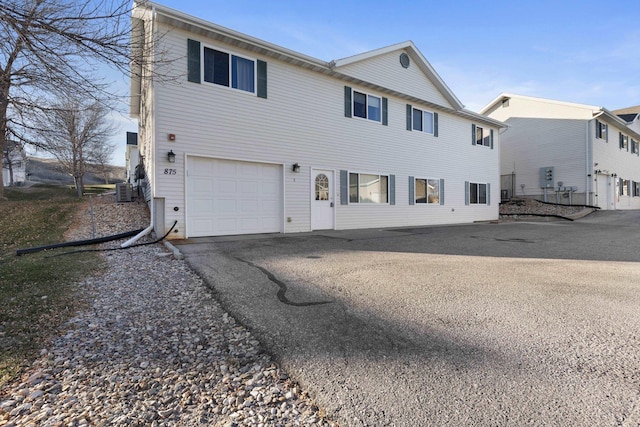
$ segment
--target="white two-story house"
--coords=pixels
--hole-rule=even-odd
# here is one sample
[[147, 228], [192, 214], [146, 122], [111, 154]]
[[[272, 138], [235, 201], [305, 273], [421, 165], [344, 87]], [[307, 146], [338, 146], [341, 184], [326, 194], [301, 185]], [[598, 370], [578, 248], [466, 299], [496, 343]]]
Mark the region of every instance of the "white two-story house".
[[528, 197], [551, 202], [593, 205], [605, 209], [640, 209], [640, 129], [636, 114], [610, 111], [602, 107], [510, 94], [501, 94], [482, 109], [481, 113], [506, 123], [509, 127], [501, 136], [501, 175], [513, 174], [516, 180], [511, 197]]
[[499, 131], [503, 123], [467, 110], [411, 41], [337, 60], [323, 61], [255, 38], [157, 4], [136, 5], [133, 14], [133, 50], [131, 115], [139, 120], [139, 151], [144, 169], [144, 193], [151, 206], [154, 227], [159, 234], [176, 224], [170, 238], [262, 233], [288, 233], [327, 229], [344, 229], [462, 223], [497, 219], [499, 202]]

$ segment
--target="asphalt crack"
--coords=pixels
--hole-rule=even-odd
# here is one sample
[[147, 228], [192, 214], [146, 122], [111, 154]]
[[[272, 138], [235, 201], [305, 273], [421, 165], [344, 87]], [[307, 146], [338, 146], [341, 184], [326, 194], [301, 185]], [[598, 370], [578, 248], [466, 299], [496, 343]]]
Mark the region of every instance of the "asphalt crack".
[[290, 300], [286, 297], [286, 293], [288, 288], [286, 284], [277, 278], [271, 272], [266, 269], [251, 262], [238, 257], [233, 258], [261, 271], [262, 273], [266, 275], [269, 280], [278, 286], [277, 299], [278, 297], [279, 301], [287, 305], [298, 307], [304, 307], [321, 305], [333, 303], [334, 301], [301, 302], [294, 302]]

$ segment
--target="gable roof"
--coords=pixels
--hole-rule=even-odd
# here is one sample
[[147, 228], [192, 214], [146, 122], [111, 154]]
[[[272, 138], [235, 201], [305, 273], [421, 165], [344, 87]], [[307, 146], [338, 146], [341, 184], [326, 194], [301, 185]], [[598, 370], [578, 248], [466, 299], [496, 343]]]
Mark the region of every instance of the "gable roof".
[[[423, 104], [455, 115], [501, 128], [506, 126], [503, 122], [467, 110], [411, 41], [404, 42], [338, 60], [324, 61], [256, 38], [207, 21], [159, 4], [147, 1], [141, 2], [135, 1], [132, 17], [140, 19], [149, 18], [146, 14], [150, 12], [152, 18], [171, 26], [265, 56], [329, 76], [348, 83], [356, 84], [415, 103]], [[404, 93], [348, 75], [340, 72], [339, 67], [400, 49], [405, 49], [419, 67], [451, 104], [453, 108], [436, 104], [407, 93]]]
[[484, 107], [480, 110], [480, 114], [485, 114], [499, 104], [502, 104], [503, 102], [513, 98], [526, 100], [560, 105], [570, 107], [595, 111], [601, 109], [602, 107], [556, 100], [544, 98], [521, 95], [509, 93], [501, 93]]
[[614, 111], [620, 118], [628, 123], [630, 123], [634, 121], [638, 116], [638, 114], [637, 113], [623, 114], [619, 114]]
[[599, 118], [598, 119], [608, 123], [616, 125], [623, 129], [637, 139], [640, 139], [640, 134], [628, 127], [628, 122], [623, 119], [618, 115], [611, 111], [603, 107], [555, 100], [507, 93], [502, 93], [480, 111], [481, 114], [485, 114], [492, 110], [495, 107], [501, 104], [505, 101], [513, 98], [534, 101], [544, 103], [561, 105], [569, 107], [583, 109], [591, 112], [590, 120], [591, 119]]
[[408, 53], [412, 60], [450, 103], [456, 109], [463, 109], [464, 106], [442, 79], [435, 70], [418, 49], [412, 41], [406, 41], [400, 43], [355, 55], [334, 61], [336, 69], [348, 65], [358, 62], [363, 61], [392, 52], [402, 50]]
[[613, 110], [613, 112], [619, 115], [624, 114], [633, 114], [637, 115], [640, 114], [640, 105], [636, 106]]

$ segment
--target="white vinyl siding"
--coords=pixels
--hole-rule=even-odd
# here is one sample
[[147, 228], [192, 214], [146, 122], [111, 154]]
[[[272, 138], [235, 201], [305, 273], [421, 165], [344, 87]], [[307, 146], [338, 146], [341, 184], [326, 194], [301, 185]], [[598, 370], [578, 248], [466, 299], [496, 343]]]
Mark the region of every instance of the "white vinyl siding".
[[338, 68], [338, 71], [347, 75], [356, 77], [386, 87], [396, 90], [402, 93], [411, 94], [418, 98], [428, 100], [439, 105], [451, 107], [451, 105], [419, 68], [415, 61], [411, 61], [411, 65], [406, 69], [402, 68], [399, 61], [400, 52], [397, 51], [384, 54], [366, 61], [349, 64]]
[[[358, 203], [343, 205], [336, 203], [336, 229], [434, 224], [446, 224], [498, 219], [498, 203], [479, 208], [464, 205], [464, 194], [451, 189], [462, 186], [469, 175], [498, 187], [498, 150], [480, 150], [469, 143], [470, 120], [443, 112], [439, 113], [440, 136], [425, 144], [424, 133], [406, 131], [406, 100], [388, 96], [388, 126], [373, 126], [370, 120], [344, 119], [344, 83], [331, 77], [233, 47], [232, 51], [241, 56], [255, 57], [268, 63], [269, 99], [247, 96], [236, 90], [220, 90], [215, 85], [191, 84], [179, 82], [163, 82], [155, 85], [155, 139], [157, 158], [154, 195], [165, 199], [165, 223], [167, 230], [176, 219], [180, 232], [170, 237], [180, 237], [185, 227], [185, 191], [188, 173], [185, 155], [284, 165], [283, 175], [284, 209], [282, 213], [284, 232], [298, 232], [311, 230], [310, 209], [311, 168], [387, 173], [395, 176], [395, 203]], [[428, 175], [446, 180], [447, 188], [447, 205], [431, 205], [428, 216], [408, 203], [407, 177]], [[186, 39], [194, 36], [181, 30], [174, 29], [165, 33], [162, 41], [168, 51], [185, 53]], [[386, 67], [394, 78], [387, 76], [389, 84], [409, 87], [415, 83], [414, 77], [390, 70], [403, 71], [396, 54], [385, 59], [394, 63]], [[186, 61], [176, 61], [165, 65], [168, 73], [186, 74]], [[309, 120], [309, 109], [300, 107], [300, 99], [313, 99], [313, 120]], [[176, 162], [169, 166], [165, 155], [170, 149], [176, 153]], [[165, 176], [160, 172], [167, 167], [177, 168], [177, 175]], [[441, 102], [440, 97], [423, 93], [429, 102]], [[300, 174], [290, 169], [295, 162], [301, 166]], [[173, 143], [166, 138], [169, 133], [177, 135]], [[336, 190], [342, 188], [336, 174]], [[205, 45], [213, 44], [201, 39]]]
[[[545, 100], [535, 100], [513, 96], [506, 108], [498, 107], [489, 114], [493, 118], [505, 121], [510, 127], [500, 135], [500, 170], [503, 175], [516, 174], [515, 196], [542, 199], [545, 193], [540, 186], [540, 167], [554, 166], [553, 188], [557, 188], [559, 182], [563, 183], [562, 187], [577, 187], [577, 191], [572, 194], [572, 203], [577, 204], [585, 203], [597, 205], [604, 209], [640, 209], [640, 201], [637, 197], [620, 196], [618, 179], [622, 177], [631, 181], [640, 181], [640, 157], [632, 151], [632, 133], [621, 124], [615, 124], [611, 119], [604, 116], [594, 119], [594, 112], [600, 108]], [[628, 150], [620, 142], [620, 133], [629, 135]], [[569, 203], [564, 190], [557, 193], [559, 203]], [[548, 191], [548, 201], [556, 202], [556, 191]]]

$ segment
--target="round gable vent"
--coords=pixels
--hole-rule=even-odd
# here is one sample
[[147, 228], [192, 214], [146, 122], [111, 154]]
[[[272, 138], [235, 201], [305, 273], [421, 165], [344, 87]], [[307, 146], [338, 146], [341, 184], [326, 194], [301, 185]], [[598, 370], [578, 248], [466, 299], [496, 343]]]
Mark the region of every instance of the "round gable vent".
[[410, 59], [407, 53], [402, 53], [399, 58], [401, 66], [406, 69], [407, 68], [409, 67], [410, 63]]

